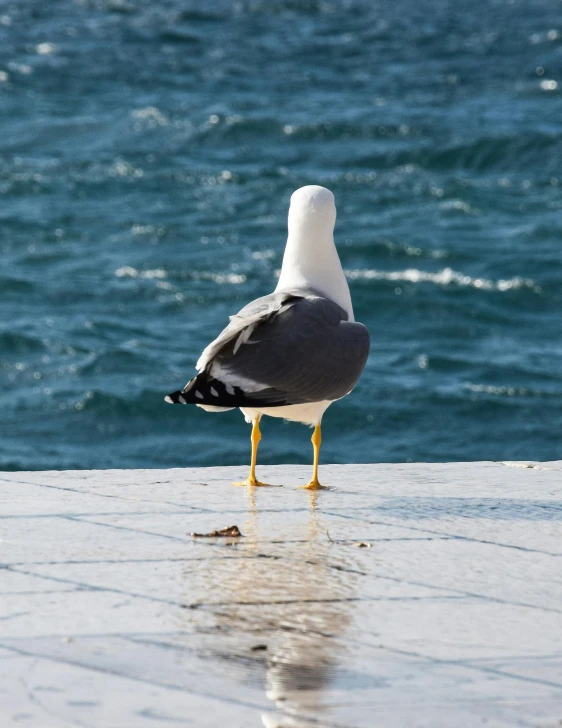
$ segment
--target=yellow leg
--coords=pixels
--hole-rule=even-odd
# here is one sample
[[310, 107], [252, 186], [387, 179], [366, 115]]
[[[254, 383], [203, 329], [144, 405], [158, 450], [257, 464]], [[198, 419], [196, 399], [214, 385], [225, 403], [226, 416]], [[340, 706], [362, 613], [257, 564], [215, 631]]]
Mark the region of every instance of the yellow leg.
[[256, 477], [256, 471], [255, 473], [256, 466], [258, 446], [261, 439], [261, 432], [259, 426], [259, 416], [253, 422], [251, 437], [251, 460], [250, 473], [246, 481], [235, 483], [233, 485], [260, 486], [267, 486], [268, 484], [260, 482]]
[[314, 452], [313, 469], [313, 473], [312, 480], [307, 485], [303, 486], [305, 489], [316, 490], [324, 488], [320, 483], [318, 479], [318, 470], [320, 446], [322, 441], [320, 424], [316, 424], [311, 440]]

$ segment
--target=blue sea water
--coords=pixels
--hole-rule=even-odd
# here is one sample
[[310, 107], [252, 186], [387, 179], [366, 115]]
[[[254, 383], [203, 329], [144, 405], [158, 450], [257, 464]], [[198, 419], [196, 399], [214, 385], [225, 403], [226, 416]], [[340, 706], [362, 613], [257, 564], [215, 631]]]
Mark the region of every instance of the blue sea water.
[[[501, 459], [553, 459], [562, 457], [562, 19], [559, 0], [401, 0], [391, 3], [374, 0], [249, 0], [200, 3], [186, 0], [24, 0], [0, 4], [0, 373], [0, 468], [7, 470], [59, 468], [155, 467], [247, 463], [249, 430], [238, 411], [213, 416], [198, 409], [165, 405], [162, 396], [190, 379], [199, 352], [243, 304], [274, 289], [285, 240], [287, 206], [291, 192], [304, 184], [323, 184], [334, 191], [338, 208], [336, 238], [352, 291], [356, 317], [370, 328], [373, 351], [354, 394], [331, 407], [324, 418], [324, 462]], [[264, 421], [260, 462], [310, 462], [310, 432], [299, 424]]]

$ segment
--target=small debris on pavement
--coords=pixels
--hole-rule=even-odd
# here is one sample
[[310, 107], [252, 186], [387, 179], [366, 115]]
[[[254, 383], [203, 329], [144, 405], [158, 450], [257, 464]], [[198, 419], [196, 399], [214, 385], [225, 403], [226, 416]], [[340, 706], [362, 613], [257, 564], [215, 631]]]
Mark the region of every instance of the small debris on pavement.
[[234, 526], [227, 527], [204, 534], [196, 533], [191, 533], [191, 536], [195, 538], [201, 538], [224, 537], [243, 537], [237, 525], [232, 525]]
[[359, 548], [371, 548], [372, 546], [372, 544], [368, 542], [358, 542], [354, 543], [354, 545]]

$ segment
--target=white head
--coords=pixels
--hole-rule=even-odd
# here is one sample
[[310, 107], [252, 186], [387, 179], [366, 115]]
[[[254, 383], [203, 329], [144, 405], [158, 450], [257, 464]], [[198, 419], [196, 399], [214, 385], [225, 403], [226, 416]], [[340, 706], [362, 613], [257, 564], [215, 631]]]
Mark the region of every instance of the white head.
[[349, 290], [334, 242], [333, 234], [336, 218], [336, 210], [333, 192], [316, 184], [297, 189], [291, 197], [288, 220], [288, 238], [278, 285], [276, 290], [311, 289], [336, 302], [348, 312], [350, 320], [354, 320]]
[[289, 237], [294, 236], [303, 237], [303, 242], [317, 237], [326, 238], [333, 236], [336, 218], [336, 210], [333, 192], [325, 188], [317, 185], [310, 185], [298, 189], [291, 196], [288, 220]]

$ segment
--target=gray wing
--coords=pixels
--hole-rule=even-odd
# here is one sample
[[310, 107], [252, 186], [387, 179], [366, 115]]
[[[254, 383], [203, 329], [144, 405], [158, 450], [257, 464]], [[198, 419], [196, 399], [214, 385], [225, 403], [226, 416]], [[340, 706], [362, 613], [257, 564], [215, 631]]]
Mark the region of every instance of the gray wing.
[[275, 293], [256, 299], [243, 308], [236, 314], [230, 317], [230, 323], [203, 351], [196, 365], [198, 371], [205, 370], [220, 350], [228, 344], [234, 342], [234, 348], [236, 352], [240, 346], [247, 341], [258, 324], [266, 321], [297, 299], [290, 293]]
[[291, 404], [338, 399], [349, 393], [356, 383], [366, 363], [370, 345], [369, 333], [362, 324], [348, 321], [347, 313], [335, 303], [319, 296], [289, 297], [276, 310], [257, 322], [252, 320], [250, 333], [238, 347], [230, 336], [214, 356], [209, 369], [210, 376], [226, 384], [241, 388], [247, 396], [259, 402], [261, 390], [285, 393], [284, 403]]

